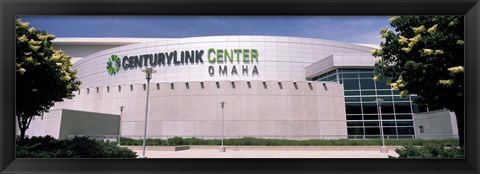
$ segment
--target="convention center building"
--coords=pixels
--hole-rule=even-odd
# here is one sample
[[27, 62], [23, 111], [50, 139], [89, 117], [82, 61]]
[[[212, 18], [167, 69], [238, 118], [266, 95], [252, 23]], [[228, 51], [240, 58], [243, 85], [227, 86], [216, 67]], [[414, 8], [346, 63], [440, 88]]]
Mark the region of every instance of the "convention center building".
[[[223, 135], [227, 138], [250, 137], [290, 139], [354, 139], [379, 138], [382, 127], [385, 138], [456, 138], [458, 134], [454, 113], [443, 109], [438, 110], [417, 105], [413, 101], [419, 96], [413, 95], [402, 97], [384, 81], [373, 81], [375, 59], [369, 51], [380, 47], [375, 45], [356, 44], [337, 41], [307, 38], [276, 36], [208, 36], [181, 38], [58, 38], [54, 40], [54, 48], [62, 50], [73, 58], [74, 69], [78, 71], [77, 77], [82, 83], [74, 98], [57, 103], [47, 112], [33, 120], [26, 135], [51, 135], [57, 138], [66, 138], [79, 135], [88, 136], [117, 136], [137, 138], [143, 137], [146, 111], [147, 138], [181, 137], [218, 138]], [[155, 70], [148, 83], [144, 70], [148, 68]], [[376, 99], [384, 100], [377, 104]]]

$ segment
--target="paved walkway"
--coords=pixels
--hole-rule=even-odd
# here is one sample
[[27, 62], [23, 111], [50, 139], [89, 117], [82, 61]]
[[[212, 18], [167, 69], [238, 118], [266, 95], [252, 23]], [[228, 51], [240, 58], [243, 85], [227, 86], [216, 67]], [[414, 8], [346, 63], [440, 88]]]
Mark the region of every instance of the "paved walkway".
[[[394, 152], [394, 147], [390, 147], [388, 153], [381, 153], [379, 147], [362, 148], [349, 146], [350, 148], [343, 147], [339, 148], [325, 148], [317, 149], [310, 147], [303, 150], [298, 147], [292, 148], [286, 148], [280, 149], [277, 147], [272, 147], [272, 149], [265, 148], [265, 145], [261, 148], [252, 148], [254, 149], [243, 148], [227, 147], [227, 152], [220, 152], [219, 147], [211, 146], [205, 148], [194, 147], [189, 150], [176, 151], [168, 150], [164, 150], [166, 149], [161, 147], [155, 148], [156, 147], [147, 148], [146, 155], [149, 158], [388, 158], [388, 155], [393, 156], [398, 156], [398, 154]], [[127, 147], [138, 153], [138, 157], [142, 155], [142, 148], [137, 146], [138, 147]]]

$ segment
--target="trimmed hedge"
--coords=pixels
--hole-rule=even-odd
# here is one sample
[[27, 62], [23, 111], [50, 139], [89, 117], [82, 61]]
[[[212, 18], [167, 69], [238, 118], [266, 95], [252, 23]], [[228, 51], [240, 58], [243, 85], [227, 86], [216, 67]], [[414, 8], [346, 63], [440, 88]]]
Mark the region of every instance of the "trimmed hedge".
[[118, 147], [116, 143], [99, 141], [87, 138], [88, 137], [75, 137], [71, 139], [59, 140], [49, 136], [39, 137], [25, 138], [23, 141], [17, 140], [16, 151], [16, 157], [19, 158], [135, 158], [137, 157], [136, 153], [124, 147]]
[[[265, 139], [249, 137], [243, 138], [224, 139], [224, 145], [247, 146], [374, 146], [381, 145], [381, 139], [357, 140], [346, 139], [332, 140], [295, 140], [273, 139]], [[188, 138], [174, 137], [167, 140], [157, 139], [147, 139], [145, 143], [149, 146], [164, 146], [187, 145], [220, 145], [222, 140], [216, 139], [210, 139]], [[455, 147], [459, 145], [458, 141], [457, 139], [445, 140], [432, 140], [410, 139], [386, 139], [385, 142], [386, 145], [399, 145], [397, 146], [408, 145], [423, 146], [423, 145], [432, 143], [437, 144], [444, 146], [451, 147]], [[143, 139], [133, 139], [129, 138], [121, 137], [121, 144], [131, 146], [138, 146], [143, 144]]]
[[[464, 158], [464, 149], [456, 147], [445, 147], [439, 144], [428, 144], [424, 146], [417, 146], [409, 145], [403, 146], [402, 148], [398, 148], [394, 151], [400, 156], [397, 158]], [[396, 157], [388, 156], [391, 158], [395, 158]]]

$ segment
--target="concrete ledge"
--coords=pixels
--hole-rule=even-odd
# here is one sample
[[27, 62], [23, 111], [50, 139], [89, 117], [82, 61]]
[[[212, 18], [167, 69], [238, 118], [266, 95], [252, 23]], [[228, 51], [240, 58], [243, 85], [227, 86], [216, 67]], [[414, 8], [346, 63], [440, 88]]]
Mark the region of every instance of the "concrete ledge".
[[174, 151], [189, 150], [190, 148], [190, 146], [186, 145], [182, 145], [184, 146], [176, 146], [174, 147]]
[[[227, 150], [234, 151], [260, 150], [272, 150], [293, 151], [379, 151], [380, 146], [225, 146]], [[182, 146], [147, 146], [146, 148], [147, 150], [162, 151], [177, 151], [176, 148], [179, 147], [184, 147]], [[217, 150], [221, 146], [203, 145], [188, 145], [188, 149], [195, 150]], [[133, 150], [141, 150], [143, 146], [123, 146]], [[393, 151], [397, 148], [403, 147], [401, 146], [386, 146], [389, 151]]]

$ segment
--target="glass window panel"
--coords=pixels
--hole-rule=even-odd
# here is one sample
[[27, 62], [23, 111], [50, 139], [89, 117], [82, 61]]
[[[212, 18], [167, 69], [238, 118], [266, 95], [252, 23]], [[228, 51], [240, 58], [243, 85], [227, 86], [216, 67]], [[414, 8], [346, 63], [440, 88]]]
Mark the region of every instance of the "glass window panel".
[[410, 96], [411, 100], [411, 101], [415, 101], [417, 99], [421, 97], [418, 96]]
[[397, 121], [397, 126], [413, 126], [413, 121]]
[[365, 128], [365, 134], [368, 135], [380, 135], [380, 131], [378, 127], [374, 127], [376, 128]]
[[360, 97], [345, 97], [345, 102], [360, 102]]
[[387, 127], [389, 128], [384, 127], [383, 129], [384, 133], [384, 135], [396, 135], [397, 134], [396, 129], [397, 128], [391, 127], [393, 128]]
[[377, 95], [392, 95], [392, 94], [391, 90], [377, 90]]
[[363, 128], [347, 128], [348, 134], [349, 135], [363, 135]]
[[354, 79], [352, 80], [344, 80], [344, 89], [347, 90], [359, 89], [359, 84], [358, 79]]
[[347, 78], [353, 79], [351, 78], [355, 79], [358, 79], [358, 77], [359, 79], [358, 74], [354, 73], [355, 74], [343, 74], [343, 77], [344, 79]]
[[393, 121], [383, 121], [383, 126], [395, 126], [395, 122]]
[[[372, 79], [374, 75], [372, 74], [374, 73], [359, 73], [360, 78], [365, 78]], [[373, 79], [372, 82], [373, 84]]]
[[328, 81], [328, 78], [322, 78], [318, 81]]
[[326, 72], [325, 74], [320, 75], [319, 78], [323, 78], [327, 76]]
[[402, 97], [398, 96], [394, 96], [394, 100], [397, 101], [410, 101], [408, 96]]
[[333, 76], [328, 77], [327, 81], [329, 81], [336, 80], [336, 76], [335, 75]]
[[346, 116], [347, 120], [363, 120], [362, 117], [362, 115], [348, 115]]
[[420, 109], [419, 104], [417, 104], [413, 103], [412, 106], [412, 112], [415, 113], [419, 113], [420, 111]]
[[358, 91], [346, 91], [344, 92], [345, 96], [356, 96], [360, 95], [360, 92]]
[[410, 119], [411, 120], [412, 119], [412, 115], [398, 115], [397, 113], [396, 118], [397, 120], [404, 119]]
[[329, 71], [327, 74], [329, 75], [337, 73], [336, 72], [336, 70], [331, 70], [333, 71]]
[[365, 114], [364, 116], [364, 120], [379, 120], [378, 116], [379, 118], [379, 116], [375, 114]]
[[382, 114], [382, 119], [385, 120], [394, 120], [395, 118], [395, 116], [393, 115], [386, 115]]
[[399, 127], [397, 128], [398, 134], [399, 135], [412, 135], [414, 134], [414, 130], [413, 127]]
[[362, 89], [375, 89], [374, 82], [372, 79], [360, 79], [361, 90]]
[[346, 105], [346, 114], [361, 114], [361, 107], [360, 103], [348, 103], [344, 104]]
[[361, 94], [364, 95], [375, 95], [375, 91], [361, 91]]
[[350, 126], [348, 127], [353, 126], [363, 126], [363, 122], [359, 121], [347, 121], [347, 126]]
[[393, 104], [394, 103], [381, 103], [381, 110], [382, 114], [385, 113], [394, 113]]
[[389, 85], [388, 86], [384, 80], [381, 80], [379, 81], [374, 82], [376, 83], [376, 88], [379, 89], [391, 89]]
[[400, 91], [398, 90], [392, 90], [393, 94], [396, 95], [400, 95]]
[[344, 72], [358, 72], [358, 69], [352, 69], [344, 68], [346, 69], [341, 69], [343, 73]]
[[365, 121], [364, 124], [366, 126], [379, 126], [379, 121]]
[[373, 73], [373, 69], [358, 69], [358, 70], [360, 73], [365, 72], [369, 72]]
[[377, 113], [377, 107], [376, 103], [362, 103], [363, 107], [363, 113]]
[[362, 101], [365, 102], [375, 102], [376, 98], [377, 97], [362, 97]]
[[389, 96], [390, 97], [377, 97], [382, 99], [386, 102], [390, 102], [393, 101], [393, 97]]
[[398, 113], [411, 113], [411, 109], [410, 104], [409, 102], [395, 102], [395, 112]]

